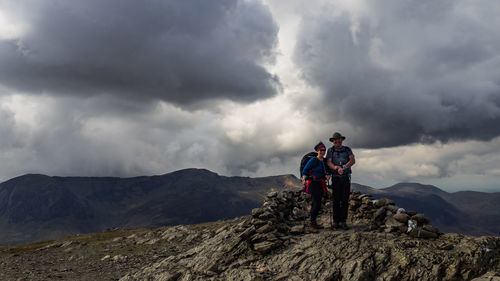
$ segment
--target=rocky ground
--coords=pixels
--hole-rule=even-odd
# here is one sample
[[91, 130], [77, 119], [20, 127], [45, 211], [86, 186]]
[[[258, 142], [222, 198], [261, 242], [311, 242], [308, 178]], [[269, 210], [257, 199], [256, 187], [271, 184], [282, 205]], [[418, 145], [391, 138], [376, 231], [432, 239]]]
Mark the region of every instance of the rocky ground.
[[117, 280], [127, 273], [162, 260], [166, 257], [183, 253], [207, 239], [214, 236], [215, 230], [223, 225], [231, 225], [235, 222], [226, 221], [205, 224], [159, 228], [155, 229], [123, 230], [110, 230], [105, 232], [81, 235], [58, 240], [10, 246], [0, 248], [0, 280]]
[[[0, 248], [0, 280], [255, 280], [500, 280], [500, 237], [474, 237], [456, 234], [438, 234], [425, 238], [419, 234], [428, 223], [419, 224], [417, 234], [413, 235], [399, 222], [394, 221], [390, 211], [397, 210], [393, 201], [378, 202], [360, 194], [353, 194], [350, 206], [352, 221], [350, 230], [339, 230], [323, 229], [317, 234], [308, 233], [304, 225], [307, 212], [307, 198], [299, 193], [287, 192], [279, 194], [269, 194], [262, 208], [253, 210], [252, 215], [231, 220], [204, 224], [161, 228], [149, 230], [116, 230], [72, 237], [64, 239]], [[330, 226], [330, 213], [325, 209], [318, 222], [326, 226]], [[381, 209], [385, 210], [386, 219], [381, 219]], [[411, 211], [406, 220], [414, 216]]]

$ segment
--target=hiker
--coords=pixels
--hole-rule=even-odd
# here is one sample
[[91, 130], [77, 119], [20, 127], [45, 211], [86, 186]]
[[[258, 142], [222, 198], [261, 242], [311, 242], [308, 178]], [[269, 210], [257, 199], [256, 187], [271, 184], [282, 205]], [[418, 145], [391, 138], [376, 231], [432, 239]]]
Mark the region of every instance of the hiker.
[[333, 227], [335, 229], [342, 229], [347, 230], [349, 228], [346, 223], [348, 212], [351, 181], [351, 168], [355, 163], [355, 158], [352, 150], [348, 147], [341, 144], [346, 138], [336, 131], [329, 140], [333, 142], [333, 146], [329, 149], [326, 157], [328, 165], [332, 174], [332, 184], [333, 202], [332, 206], [335, 223]]
[[321, 141], [313, 148], [317, 153], [317, 157], [311, 158], [305, 166], [302, 172], [302, 181], [306, 186], [306, 193], [311, 194], [312, 202], [310, 213], [310, 219], [309, 230], [313, 233], [317, 233], [319, 229], [324, 228], [317, 223], [316, 219], [319, 213], [321, 206], [321, 201], [324, 194], [327, 193], [326, 181], [329, 180], [329, 175], [326, 174], [326, 165], [324, 161], [324, 157], [326, 152], [326, 147]]

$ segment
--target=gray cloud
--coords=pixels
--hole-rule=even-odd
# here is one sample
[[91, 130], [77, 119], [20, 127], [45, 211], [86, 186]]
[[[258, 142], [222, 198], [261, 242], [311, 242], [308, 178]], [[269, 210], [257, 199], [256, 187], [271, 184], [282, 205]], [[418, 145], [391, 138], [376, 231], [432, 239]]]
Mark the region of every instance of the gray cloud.
[[10, 16], [23, 22], [26, 30], [16, 38], [0, 40], [0, 83], [22, 92], [88, 96], [105, 94], [136, 100], [160, 99], [182, 105], [190, 105], [212, 99], [229, 99], [242, 102], [248, 102], [273, 96], [279, 84], [278, 78], [267, 71], [262, 65], [273, 61], [278, 29], [268, 9], [258, 1], [228, 0], [204, 1], [157, 0], [139, 1], [72, 1], [39, 0], [31, 1], [13, 2], [5, 6]]
[[327, 113], [322, 116], [325, 122], [346, 122], [350, 124], [350, 143], [355, 146], [372, 148], [396, 146], [417, 142], [425, 142], [473, 139], [489, 140], [500, 134], [500, 58], [500, 37], [495, 35], [500, 28], [500, 20], [490, 15], [500, 11], [500, 4], [489, 0], [487, 5], [470, 4], [466, 1], [389, 1], [382, 3], [370, 3], [363, 10], [346, 9], [333, 5], [303, 18], [295, 52], [295, 62], [302, 70], [304, 78], [311, 84], [320, 88], [324, 92], [323, 100], [311, 102], [313, 106], [326, 103]]
[[[0, 179], [5, 180], [24, 173], [41, 173], [53, 175], [102, 176], [129, 176], [159, 174], [190, 167], [208, 168], [213, 171], [228, 175], [242, 175], [257, 171], [260, 163], [269, 163], [272, 157], [277, 159], [285, 157], [283, 152], [275, 152], [278, 142], [272, 133], [274, 128], [273, 124], [265, 124], [262, 129], [268, 137], [263, 138], [260, 130], [252, 134], [246, 134], [244, 141], [238, 142], [230, 139], [221, 121], [223, 115], [206, 110], [189, 111], [161, 101], [147, 110], [143, 109], [124, 114], [125, 108], [109, 104], [117, 101], [97, 97], [83, 101], [80, 97], [18, 96], [0, 100], [7, 105], [0, 108], [0, 132], [2, 136], [0, 140]], [[272, 174], [268, 168], [266, 174]], [[270, 157], [274, 153], [279, 154]]]

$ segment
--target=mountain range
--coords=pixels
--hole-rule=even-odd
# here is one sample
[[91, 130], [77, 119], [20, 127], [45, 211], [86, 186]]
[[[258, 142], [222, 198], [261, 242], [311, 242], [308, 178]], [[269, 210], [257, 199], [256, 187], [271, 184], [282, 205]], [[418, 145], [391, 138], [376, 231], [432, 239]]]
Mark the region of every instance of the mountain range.
[[[296, 189], [302, 187], [299, 181], [294, 175], [284, 175], [258, 178], [221, 176], [204, 169], [186, 169], [162, 175], [127, 178], [99, 177], [56, 177], [32, 174], [22, 176], [0, 183], [0, 245], [12, 244], [47, 239], [53, 239], [70, 235], [95, 232], [111, 229], [149, 228], [163, 226], [183, 224], [192, 224], [232, 218], [246, 215], [254, 208], [261, 206], [264, 195], [273, 190]], [[376, 198], [386, 197], [395, 201], [399, 206], [424, 213], [444, 232], [455, 232], [474, 235], [500, 235], [500, 209], [496, 207], [500, 202], [500, 193], [487, 193], [467, 191], [452, 193], [445, 192], [436, 187], [414, 183], [402, 183], [381, 190], [353, 183], [353, 189], [372, 195]]]
[[290, 175], [259, 178], [239, 177], [224, 177], [203, 169], [186, 169], [159, 176], [148, 176], [128, 178], [98, 177], [52, 177], [44, 175], [28, 174], [0, 183], [0, 245], [56, 238], [81, 233], [89, 233], [115, 228], [147, 228], [170, 225], [189, 224], [232, 218], [248, 214], [252, 209], [261, 205], [263, 197], [270, 190], [279, 190], [297, 187], [297, 179]]

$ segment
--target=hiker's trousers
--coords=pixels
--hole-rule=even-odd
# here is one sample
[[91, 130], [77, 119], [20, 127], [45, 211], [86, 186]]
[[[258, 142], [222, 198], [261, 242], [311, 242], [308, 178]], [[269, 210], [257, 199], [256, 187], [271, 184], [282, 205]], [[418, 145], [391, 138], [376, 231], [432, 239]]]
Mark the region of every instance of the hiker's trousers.
[[332, 176], [333, 192], [333, 204], [332, 208], [333, 208], [334, 219], [335, 223], [346, 222], [348, 214], [349, 201], [350, 191], [350, 175], [344, 175], [342, 176]]
[[311, 195], [312, 203], [310, 213], [310, 218], [311, 222], [316, 222], [316, 219], [319, 213], [321, 206], [321, 202], [323, 195], [323, 189], [322, 182], [320, 181], [312, 181], [309, 186], [309, 192]]

